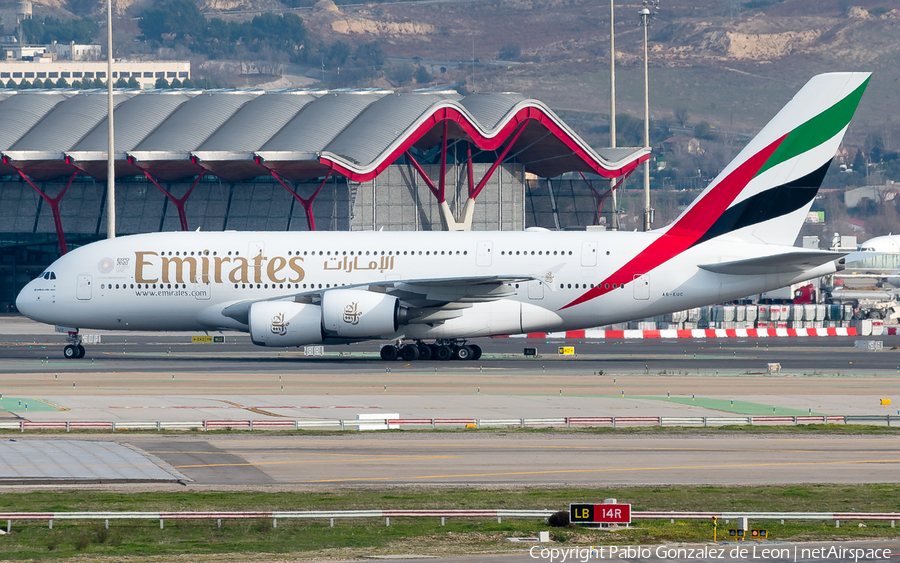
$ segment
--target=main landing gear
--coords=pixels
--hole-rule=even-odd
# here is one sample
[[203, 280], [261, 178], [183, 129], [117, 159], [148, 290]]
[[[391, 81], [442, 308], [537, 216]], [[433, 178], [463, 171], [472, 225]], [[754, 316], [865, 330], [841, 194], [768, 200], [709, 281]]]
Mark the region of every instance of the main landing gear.
[[77, 331], [73, 332], [70, 331], [67, 337], [67, 341], [71, 343], [65, 347], [63, 353], [65, 359], [79, 359], [84, 357], [86, 352], [84, 347], [82, 344], [82, 339]]
[[381, 358], [386, 361], [401, 360], [407, 362], [422, 360], [436, 360], [440, 361], [457, 360], [465, 361], [472, 360], [478, 360], [482, 355], [482, 348], [475, 344], [467, 344], [465, 340], [438, 340], [433, 344], [427, 344], [421, 341], [399, 345], [392, 344], [386, 345], [381, 349]]

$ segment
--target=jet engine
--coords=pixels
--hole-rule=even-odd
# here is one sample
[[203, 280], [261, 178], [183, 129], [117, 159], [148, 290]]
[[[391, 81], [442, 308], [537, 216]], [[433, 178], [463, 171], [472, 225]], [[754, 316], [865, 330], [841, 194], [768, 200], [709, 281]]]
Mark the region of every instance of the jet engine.
[[255, 303], [250, 306], [249, 313], [249, 326], [251, 339], [253, 343], [260, 346], [281, 347], [289, 347], [320, 343], [324, 342], [321, 322], [322, 314], [322, 308], [316, 305], [277, 301]]
[[364, 290], [348, 289], [327, 290], [322, 296], [322, 317], [324, 330], [329, 334], [349, 338], [371, 338], [396, 333], [406, 309], [401, 310], [399, 300], [395, 297]]

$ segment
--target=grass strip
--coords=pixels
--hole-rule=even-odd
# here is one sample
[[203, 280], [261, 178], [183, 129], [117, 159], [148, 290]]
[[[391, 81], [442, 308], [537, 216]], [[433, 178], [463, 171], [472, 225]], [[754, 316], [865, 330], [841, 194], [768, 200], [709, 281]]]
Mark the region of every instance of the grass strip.
[[[0, 511], [187, 511], [411, 509], [567, 509], [569, 502], [598, 502], [610, 496], [632, 504], [632, 510], [836, 512], [887, 512], [897, 510], [900, 485], [801, 485], [760, 487], [704, 486], [546, 489], [442, 489], [413, 487], [305, 492], [172, 492], [119, 493], [86, 491], [12, 493], [0, 496]], [[358, 557], [363, 555], [407, 553], [447, 555], [487, 551], [521, 551], [522, 545], [501, 543], [504, 538], [532, 536], [547, 525], [537, 519], [490, 519], [448, 518], [444, 527], [438, 518], [392, 518], [390, 527], [381, 519], [337, 519], [332, 529], [328, 520], [279, 520], [276, 528], [271, 520], [225, 520], [220, 529], [215, 521], [167, 521], [161, 531], [158, 521], [114, 520], [107, 531], [102, 522], [56, 521], [51, 531], [45, 522], [14, 522], [12, 533], [0, 537], [0, 559], [54, 560], [80, 555], [87, 560], [132, 556], [147, 557], [186, 554], [208, 557], [239, 553], [245, 562], [290, 554], [297, 557]], [[670, 542], [703, 542], [712, 540], [711, 521], [637, 521], [633, 528], [612, 532], [577, 528], [553, 529], [552, 538], [563, 545], [654, 544]], [[788, 541], [896, 538], [899, 532], [887, 522], [843, 522], [839, 529], [830, 521], [753, 521], [753, 528], [767, 528], [771, 539]], [[728, 524], [721, 523], [718, 533], [727, 535]]]
[[[856, 424], [809, 424], [787, 425], [762, 424], [752, 425], [747, 424], [714, 426], [687, 426], [629, 425], [594, 427], [530, 427], [522, 428], [516, 425], [505, 427], [492, 426], [479, 428], [441, 427], [436, 428], [413, 426], [391, 430], [381, 430], [378, 432], [403, 433], [415, 432], [426, 433], [469, 433], [473, 432], [490, 433], [502, 432], [543, 433], [630, 434], [670, 434], [679, 436], [714, 433], [718, 435], [737, 434], [762, 434], [843, 435], [900, 435], [900, 426]], [[62, 429], [26, 429], [25, 436], [82, 434], [116, 436], [124, 434], [214, 435], [219, 434], [251, 433], [260, 435], [309, 436], [357, 434], [356, 430], [343, 430], [313, 429], [289, 430], [267, 429], [263, 430], [235, 429], [214, 429], [204, 433], [201, 429], [179, 430], [136, 430], [118, 428], [114, 435], [107, 430], [72, 429], [69, 433]], [[19, 429], [0, 429], [0, 435], [23, 435]], [[897, 424], [898, 418], [891, 423]]]

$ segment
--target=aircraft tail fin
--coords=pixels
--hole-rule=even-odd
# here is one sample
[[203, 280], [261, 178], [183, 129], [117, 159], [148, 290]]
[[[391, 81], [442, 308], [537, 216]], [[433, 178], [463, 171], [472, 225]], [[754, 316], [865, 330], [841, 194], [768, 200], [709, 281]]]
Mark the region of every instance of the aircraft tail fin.
[[717, 237], [725, 237], [746, 242], [792, 245], [798, 234], [870, 79], [871, 73], [829, 73], [813, 77], [713, 181], [695, 201], [666, 230], [665, 235], [691, 240], [690, 247]]

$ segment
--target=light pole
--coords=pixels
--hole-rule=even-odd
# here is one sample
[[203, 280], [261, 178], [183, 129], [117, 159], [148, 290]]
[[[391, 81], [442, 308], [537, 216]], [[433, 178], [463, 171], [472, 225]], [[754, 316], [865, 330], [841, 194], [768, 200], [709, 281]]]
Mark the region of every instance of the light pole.
[[[646, 149], [650, 149], [649, 128], [649, 83], [648, 60], [648, 29], [650, 21], [654, 14], [651, 8], [657, 8], [659, 0], [643, 0], [644, 7], [639, 11], [640, 18], [644, 33], [643, 42], [644, 56], [644, 145]], [[650, 205], [650, 160], [648, 159], [644, 164], [644, 231], [650, 231], [653, 217], [653, 211]]]
[[[616, 140], [616, 95], [615, 62], [614, 5], [614, 0], [610, 0], [610, 68], [611, 72], [610, 95], [610, 128], [611, 142], [610, 146], [614, 149], [617, 145]], [[612, 208], [612, 219], [610, 227], [613, 231], [617, 230], [618, 225], [617, 200], [617, 195], [614, 188], [616, 183], [615, 179], [611, 177], [610, 181]]]
[[107, 55], [108, 63], [107, 67], [108, 105], [108, 138], [107, 187], [107, 238], [115, 238], [116, 226], [116, 210], [115, 205], [114, 132], [113, 115], [114, 111], [113, 96], [113, 76], [112, 69], [113, 53], [112, 30], [112, 0], [107, 0]]

